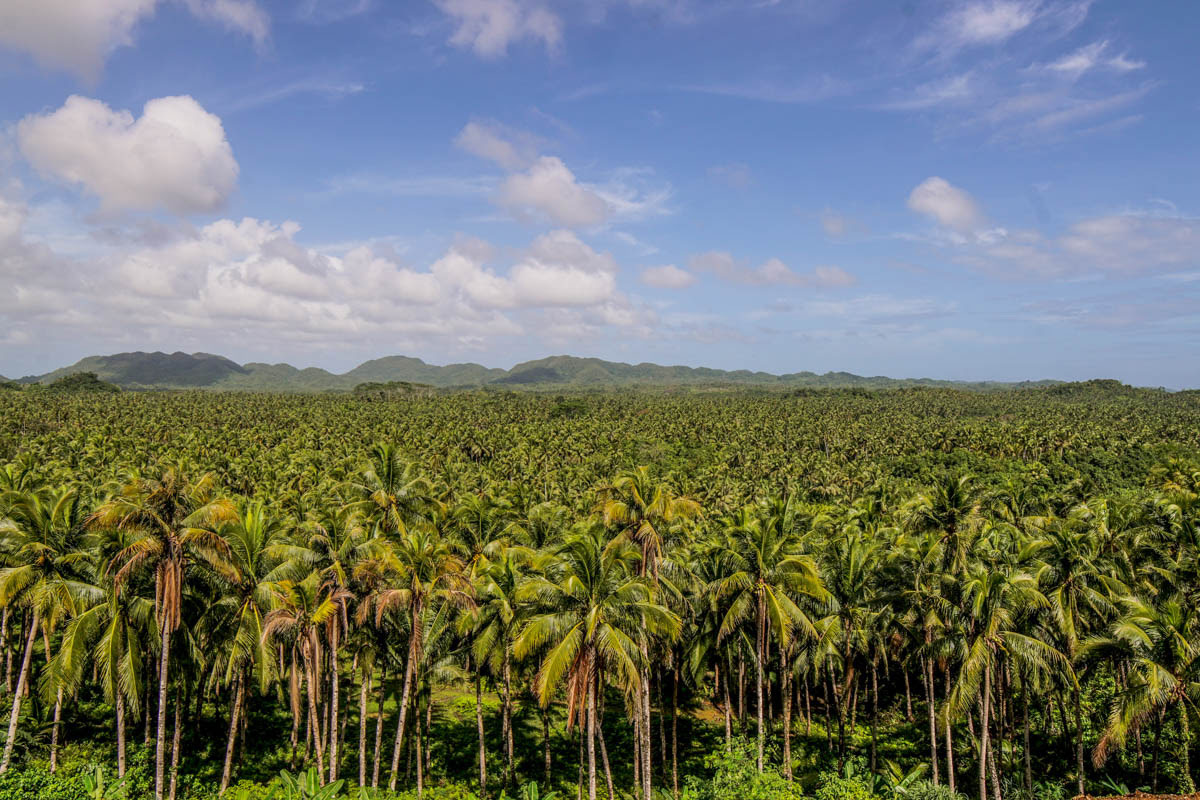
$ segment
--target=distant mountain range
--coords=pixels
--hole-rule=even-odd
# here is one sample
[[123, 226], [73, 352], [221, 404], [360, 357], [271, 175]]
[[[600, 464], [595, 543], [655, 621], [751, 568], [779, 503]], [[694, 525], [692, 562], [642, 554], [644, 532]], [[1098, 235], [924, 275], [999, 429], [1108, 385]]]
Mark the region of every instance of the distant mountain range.
[[319, 368], [297, 368], [287, 364], [237, 363], [222, 356], [204, 353], [131, 352], [84, 358], [76, 363], [42, 375], [23, 377], [18, 383], [49, 383], [73, 373], [92, 372], [100, 379], [128, 389], [196, 389], [301, 392], [348, 391], [361, 384], [400, 381], [442, 388], [496, 387], [534, 389], [579, 389], [626, 387], [713, 386], [732, 385], [786, 388], [894, 388], [918, 386], [950, 387], [986, 390], [1054, 384], [1050, 381], [1013, 383], [953, 381], [860, 376], [845, 372], [773, 374], [743, 370], [735, 371], [644, 363], [634, 365], [591, 358], [557, 356], [521, 363], [507, 370], [466, 363], [437, 366], [412, 357], [390, 356], [368, 361], [347, 372], [338, 375]]

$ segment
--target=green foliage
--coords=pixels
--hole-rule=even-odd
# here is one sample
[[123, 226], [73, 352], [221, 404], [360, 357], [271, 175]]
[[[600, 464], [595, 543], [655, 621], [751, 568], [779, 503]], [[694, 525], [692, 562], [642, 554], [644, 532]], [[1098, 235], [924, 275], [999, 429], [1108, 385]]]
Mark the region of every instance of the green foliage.
[[343, 780], [338, 780], [322, 785], [321, 776], [315, 767], [311, 767], [307, 771], [293, 774], [282, 770], [280, 774], [281, 792], [281, 800], [332, 800], [338, 796], [344, 784]]
[[[705, 760], [706, 768], [712, 770], [712, 778], [707, 780], [692, 776], [688, 776], [682, 791], [682, 800], [794, 800], [802, 796], [798, 786], [785, 780], [780, 774], [772, 769], [766, 769], [759, 775], [756, 766], [756, 750], [754, 742], [738, 738], [733, 740], [730, 752], [720, 750], [707, 756]], [[847, 798], [844, 800], [868, 800], [864, 798]]]
[[965, 795], [951, 791], [948, 785], [944, 784], [935, 785], [930, 780], [918, 779], [907, 785], [901, 795], [908, 800], [966, 800]]

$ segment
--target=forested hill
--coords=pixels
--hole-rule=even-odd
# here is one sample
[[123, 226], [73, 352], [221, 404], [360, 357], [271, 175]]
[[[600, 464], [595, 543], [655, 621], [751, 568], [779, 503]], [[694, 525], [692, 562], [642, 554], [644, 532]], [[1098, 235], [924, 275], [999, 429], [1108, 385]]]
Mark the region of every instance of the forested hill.
[[343, 374], [335, 374], [319, 368], [298, 368], [287, 364], [237, 363], [222, 356], [204, 353], [131, 352], [105, 356], [92, 356], [46, 374], [22, 378], [21, 383], [50, 383], [72, 373], [92, 372], [100, 379], [126, 388], [201, 388], [210, 389], [299, 392], [350, 390], [362, 383], [410, 382], [441, 388], [494, 386], [525, 389], [600, 388], [639, 386], [708, 386], [731, 385], [792, 388], [896, 388], [912, 386], [935, 386], [988, 390], [1048, 384], [1054, 381], [1015, 383], [986, 382], [970, 383], [929, 379], [900, 379], [878, 376], [866, 377], [844, 372], [815, 373], [806, 371], [780, 375], [744, 370], [729, 371], [702, 367], [666, 366], [648, 363], [633, 364], [567, 356], [556, 356], [520, 363], [507, 370], [466, 363], [437, 366], [409, 356], [391, 356], [368, 361]]

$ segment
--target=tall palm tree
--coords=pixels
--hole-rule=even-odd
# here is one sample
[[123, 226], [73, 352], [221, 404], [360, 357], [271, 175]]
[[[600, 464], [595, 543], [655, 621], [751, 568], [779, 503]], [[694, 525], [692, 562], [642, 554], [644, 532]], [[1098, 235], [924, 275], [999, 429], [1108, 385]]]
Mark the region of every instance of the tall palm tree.
[[[659, 565], [668, 536], [684, 522], [700, 515], [700, 505], [694, 499], [677, 495], [669, 483], [656, 481], [648, 467], [640, 466], [631, 471], [622, 473], [598, 491], [597, 506], [605, 525], [636, 547], [640, 553], [638, 575], [649, 578], [656, 589], [659, 576]], [[649, 640], [644, 636], [641, 641], [643, 669], [635, 695], [635, 705], [639, 711], [638, 738], [643, 800], [651, 800], [652, 790], [651, 778]]]
[[165, 467], [157, 477], [134, 476], [117, 494], [102, 505], [88, 520], [92, 528], [117, 529], [132, 534], [132, 541], [114, 556], [110, 565], [118, 592], [136, 575], [150, 573], [154, 578], [156, 619], [159, 629], [159, 651], [157, 725], [155, 755], [155, 800], [163, 799], [171, 634], [180, 626], [183, 596], [190, 568], [198, 562], [229, 575], [229, 546], [216, 528], [237, 518], [236, 508], [230, 500], [216, 496], [216, 478], [210, 472], [192, 481], [182, 465]]
[[[52, 628], [59, 619], [72, 616], [87, 603], [86, 597], [91, 596], [86, 579], [92, 557], [82, 543], [81, 501], [77, 491], [71, 487], [36, 489], [5, 496], [7, 518], [1, 524], [10, 549], [10, 566], [0, 569], [0, 604], [6, 608], [18, 605], [30, 609], [31, 616], [12, 704], [8, 731], [0, 767], [0, 774], [6, 772], [11, 761], [22, 700], [30, 675], [30, 665], [38, 634]], [[56, 691], [55, 722], [55, 740], [57, 736], [62, 694], [61, 685]], [[51, 657], [47, 646], [47, 661]]]
[[605, 545], [602, 529], [592, 528], [572, 537], [556, 551], [557, 557], [545, 576], [532, 577], [520, 594], [548, 610], [532, 616], [514, 643], [514, 655], [520, 659], [546, 648], [535, 682], [540, 702], [547, 705], [560, 685], [566, 685], [568, 730], [577, 722], [585, 723], [587, 748], [588, 799], [596, 799], [597, 692], [606, 671], [613, 672], [622, 686], [632, 688], [640, 685], [645, 669], [642, 640], [649, 635], [673, 637], [681, 629], [678, 617], [656, 601], [650, 580], [634, 572], [641, 554], [623, 541]]
[[1114, 695], [1108, 724], [1093, 754], [1094, 765], [1101, 766], [1113, 752], [1121, 747], [1130, 733], [1139, 729], [1149, 718], [1177, 708], [1182, 739], [1180, 749], [1182, 792], [1195, 792], [1188, 754], [1190, 746], [1189, 706], [1194, 710], [1200, 703], [1200, 612], [1194, 595], [1176, 594], [1152, 602], [1131, 595], [1121, 600], [1122, 612], [1107, 634], [1087, 641], [1083, 648], [1087, 654], [1124, 657], [1129, 665], [1126, 690]]
[[745, 508], [727, 522], [722, 540], [712, 556], [726, 564], [725, 573], [712, 588], [718, 598], [730, 597], [729, 606], [721, 623], [719, 635], [722, 640], [751, 618], [754, 624], [757, 707], [757, 770], [762, 773], [765, 735], [763, 691], [768, 638], [774, 636], [785, 653], [795, 631], [806, 637], [816, 637], [814, 623], [796, 600], [824, 601], [828, 596], [812, 556], [803, 553], [798, 532], [793, 526], [787, 501]]
[[420, 669], [423, 650], [423, 623], [426, 610], [434, 604], [447, 603], [462, 607], [472, 605], [471, 585], [465, 574], [463, 563], [454, 553], [451, 547], [426, 526], [411, 526], [392, 538], [392, 546], [363, 567], [386, 577], [382, 585], [360, 603], [358, 614], [364, 620], [373, 614], [378, 622], [385, 616], [395, 612], [405, 612], [409, 626], [408, 643], [395, 742], [392, 756], [389, 790], [394, 791], [398, 777], [400, 754], [405, 732], [409, 704], [414, 681]]

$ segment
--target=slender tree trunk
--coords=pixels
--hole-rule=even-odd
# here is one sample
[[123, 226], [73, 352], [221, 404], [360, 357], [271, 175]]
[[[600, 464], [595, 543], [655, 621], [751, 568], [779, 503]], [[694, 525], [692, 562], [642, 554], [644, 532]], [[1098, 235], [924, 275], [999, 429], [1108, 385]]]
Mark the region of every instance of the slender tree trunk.
[[386, 662], [381, 667], [381, 675], [378, 704], [376, 715], [376, 727], [373, 754], [373, 760], [371, 784], [372, 788], [378, 788], [382, 752], [385, 704], [386, 700], [386, 675], [387, 667]]
[[1195, 785], [1191, 773], [1189, 751], [1191, 745], [1188, 712], [1186, 701], [1182, 701], [1177, 704], [1180, 716], [1181, 743], [1180, 756], [1180, 764], [1183, 792], [1187, 794], [1195, 793]]
[[321, 723], [316, 698], [317, 683], [315, 673], [315, 654], [310, 652], [304, 652], [304, 658], [307, 676], [308, 689], [307, 693], [309, 712], [309, 724], [311, 731], [311, 739], [317, 762], [317, 772], [320, 782], [324, 785], [325, 772], [324, 765], [324, 748], [321, 739]]
[[39, 617], [38, 608], [33, 609], [28, 637], [24, 651], [14, 694], [7, 737], [2, 760], [0, 764], [0, 774], [6, 772], [9, 767], [14, 746], [19, 717], [22, 698], [28, 678], [32, 655], [36, 640]]
[[364, 666], [361, 678], [359, 706], [359, 742], [358, 746], [359, 764], [358, 785], [362, 787], [367, 785], [366, 777], [368, 706], [371, 670]]
[[782, 733], [783, 743], [783, 769], [785, 778], [790, 782], [793, 778], [792, 769], [792, 694], [790, 686], [790, 673], [786, 649], [780, 646], [780, 657], [781, 695], [783, 703], [782, 715], [783, 729]]
[[117, 736], [118, 779], [123, 778], [125, 773], [126, 765], [125, 722], [125, 706], [123, 693], [120, 687], [116, 687], [115, 696]]
[[414, 611], [413, 620], [413, 632], [410, 636], [410, 643], [408, 656], [406, 661], [405, 674], [400, 703], [396, 738], [394, 746], [389, 783], [389, 791], [395, 791], [397, 783], [400, 756], [413, 677], [417, 655], [416, 638], [418, 616]]
[[423, 797], [424, 770], [424, 748], [425, 744], [419, 712], [419, 698], [416, 702], [417, 708], [413, 709], [416, 714], [416, 722], [414, 729], [417, 793], [418, 800]]
[[5, 655], [5, 691], [7, 695], [13, 693], [12, 674], [12, 648], [10, 647], [9, 622], [10, 610], [8, 606], [5, 606], [0, 617], [0, 642], [3, 646]]
[[811, 733], [811, 724], [812, 720], [811, 703], [811, 694], [807, 669], [803, 676], [803, 687], [805, 706], [805, 733], [806, 739]]
[[596, 800], [597, 795], [596, 788], [596, 755], [595, 751], [596, 717], [594, 678], [588, 680], [587, 701], [587, 750], [588, 772], [588, 800]]
[[330, 720], [330, 730], [328, 739], [329, 753], [329, 782], [336, 781], [338, 774], [338, 749], [341, 727], [339, 723], [339, 674], [338, 661], [339, 633], [336, 621], [331, 630], [331, 645], [329, 653], [330, 669], [331, 673], [330, 684], [331, 689], [329, 714]]
[[756, 651], [755, 655], [757, 718], [757, 746], [756, 767], [759, 774], [763, 772], [765, 733], [763, 715], [763, 685], [764, 677], [763, 660], [765, 616], [764, 600], [760, 594], [758, 598], [758, 611], [756, 631]]
[[175, 800], [178, 775], [178, 768], [181, 746], [181, 712], [182, 708], [180, 694], [177, 688], [174, 703], [174, 727], [172, 739], [172, 748], [168, 796], [169, 800]]
[[644, 800], [652, 800], [652, 782], [651, 729], [650, 686], [648, 666], [649, 662], [648, 644], [643, 636], [641, 643], [643, 659], [643, 666], [641, 670], [640, 692], [641, 708], [641, 772], [642, 788]]
[[1076, 731], [1076, 759], [1077, 781], [1077, 795], [1084, 795], [1085, 774], [1082, 713], [1081, 708], [1081, 690], [1077, 687], [1074, 692], [1074, 711]]
[[679, 668], [677, 663], [673, 667], [672, 680], [671, 726], [671, 752], [673, 797], [677, 799], [679, 795], [678, 752], [678, 700]]
[[723, 702], [724, 708], [725, 740], [725, 748], [727, 753], [731, 752], [732, 729], [731, 710], [731, 702], [729, 681], [727, 680], [722, 683], [722, 687], [724, 694]]
[[548, 786], [551, 780], [552, 764], [550, 740], [550, 731], [549, 710], [545, 708], [541, 708], [541, 715], [543, 727], [544, 782]]
[[905, 691], [906, 711], [906, 718], [909, 723], [914, 722], [914, 716], [912, 704], [910, 681], [907, 665], [904, 665], [903, 670]]
[[164, 778], [167, 714], [167, 699], [169, 672], [169, 657], [171, 633], [165, 613], [163, 618], [160, 622], [161, 630], [158, 698], [156, 743], [155, 748], [155, 800], [162, 800], [164, 793]]
[[877, 728], [879, 692], [877, 676], [877, 667], [873, 660], [871, 668], [872, 690], [872, 705], [870, 725], [871, 737], [870, 762], [870, 770], [872, 774], [876, 773], [877, 761]]
[[654, 673], [654, 683], [657, 687], [659, 714], [659, 727], [660, 759], [661, 769], [665, 781], [666, 766], [668, 762], [667, 755], [667, 742], [665, 720], [665, 713], [666, 705], [663, 687], [663, 679], [661, 670], [656, 669]]
[[982, 692], [981, 707], [980, 743], [978, 756], [979, 772], [979, 800], [987, 800], [987, 767], [989, 747], [989, 717], [991, 697], [991, 665], [985, 666]]
[[1164, 712], [1161, 708], [1156, 718], [1155, 734], [1153, 747], [1152, 766], [1152, 792], [1158, 792], [1159, 760], [1162, 726], [1164, 716]]
[[1023, 686], [1023, 749], [1024, 771], [1024, 787], [1027, 793], [1032, 793], [1032, 777], [1029, 712], [1030, 704], [1030, 690], [1026, 679]]
[[475, 677], [475, 705], [478, 741], [478, 757], [480, 798], [486, 797], [487, 778], [486, 771], [486, 747], [482, 700], [481, 676], [477, 673]]
[[56, 700], [53, 715], [53, 720], [49, 770], [51, 774], [56, 773], [57, 768], [61, 723], [61, 716], [63, 696], [63, 690], [60, 685], [56, 691]]
[[504, 734], [503, 746], [506, 760], [505, 766], [504, 783], [506, 787], [511, 785], [514, 759], [514, 739], [512, 725], [511, 681], [511, 662], [510, 649], [505, 638], [502, 670], [504, 694], [503, 700]]
[[219, 795], [223, 795], [227, 789], [230, 782], [235, 743], [239, 726], [239, 717], [244, 694], [244, 682], [240, 673], [234, 677], [236, 685], [231, 713], [229, 730], [220, 786]]
[[[956, 793], [956, 778], [954, 758], [952, 722], [951, 716], [947, 708], [944, 728], [947, 765], [946, 771], [947, 783], [951, 793]], [[944, 689], [947, 700], [952, 690], [951, 666], [947, 663], [944, 673]]]
[[602, 764], [605, 775], [607, 795], [608, 800], [616, 800], [615, 792], [610, 763], [603, 731], [603, 695], [598, 673], [595, 677], [594, 690], [597, 696], [596, 705], [596, 737], [599, 743]]

